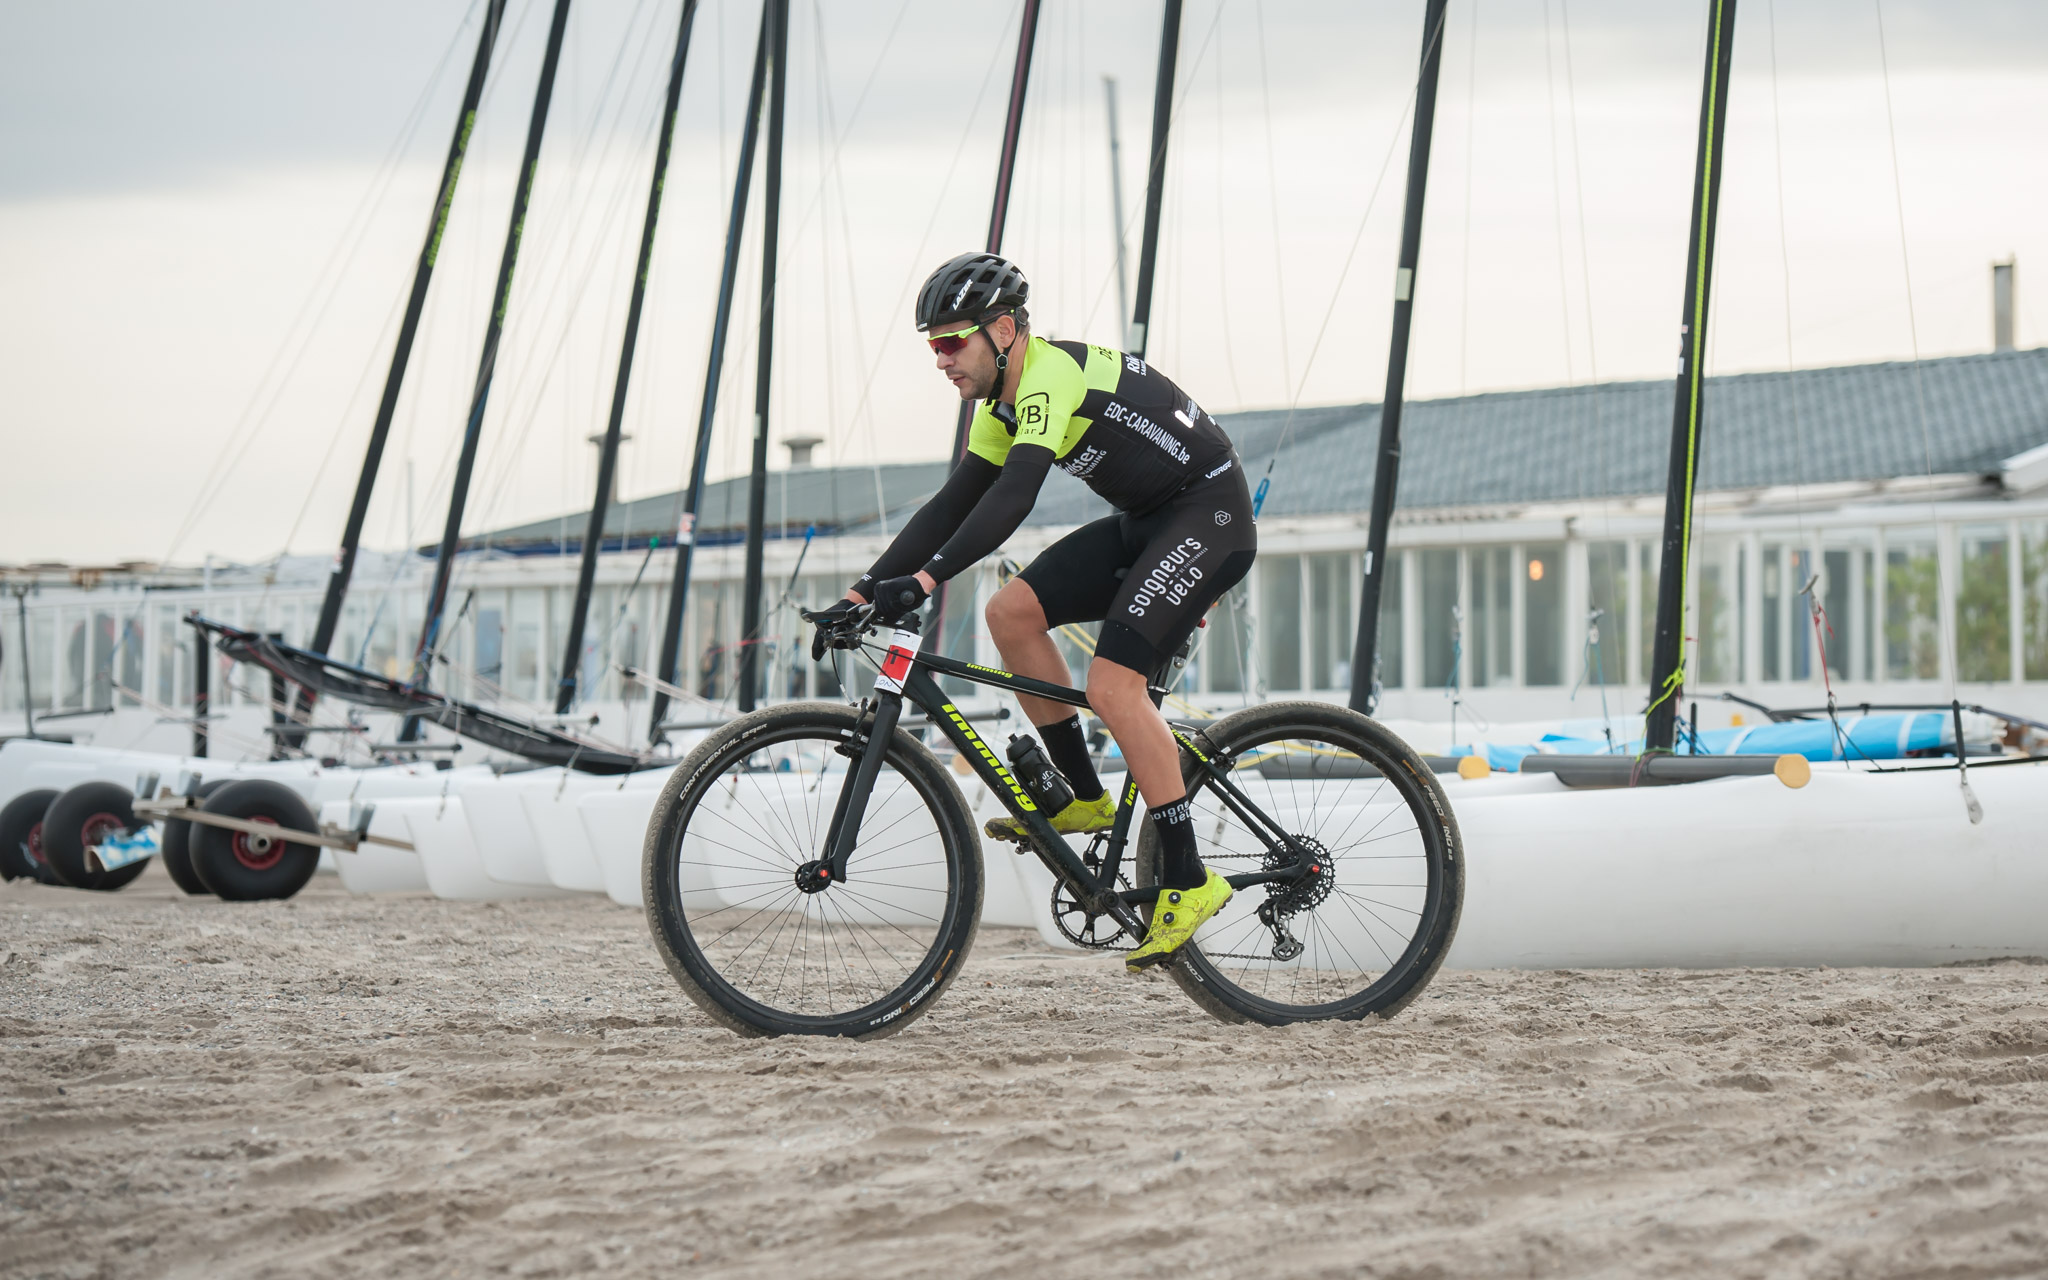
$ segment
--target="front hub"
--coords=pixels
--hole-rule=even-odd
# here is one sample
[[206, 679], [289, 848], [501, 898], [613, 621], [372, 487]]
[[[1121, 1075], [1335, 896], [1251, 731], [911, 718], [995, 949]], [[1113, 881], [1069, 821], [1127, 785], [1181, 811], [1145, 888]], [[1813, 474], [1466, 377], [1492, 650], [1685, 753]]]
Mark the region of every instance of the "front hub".
[[800, 865], [795, 871], [794, 880], [798, 889], [807, 894], [816, 894], [828, 888], [834, 879], [830, 864], [823, 860], [811, 860]]

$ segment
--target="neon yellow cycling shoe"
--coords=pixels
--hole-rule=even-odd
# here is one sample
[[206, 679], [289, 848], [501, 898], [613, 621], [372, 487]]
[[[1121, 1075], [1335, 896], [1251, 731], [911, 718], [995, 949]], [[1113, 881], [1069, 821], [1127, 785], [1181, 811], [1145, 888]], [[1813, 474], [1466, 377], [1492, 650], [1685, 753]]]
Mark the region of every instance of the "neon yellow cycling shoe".
[[[1062, 834], [1089, 833], [1109, 828], [1113, 823], [1116, 811], [1116, 797], [1106, 788], [1102, 795], [1093, 800], [1074, 800], [1051, 819], [1054, 830]], [[993, 839], [1013, 842], [1022, 845], [1027, 843], [1023, 823], [1019, 820], [1008, 816], [989, 820], [984, 827], [985, 834]]]
[[1153, 908], [1150, 926], [1143, 944], [1126, 957], [1126, 968], [1132, 973], [1166, 962], [1189, 941], [1201, 926], [1216, 915], [1234, 894], [1234, 890], [1220, 874], [1211, 869], [1203, 886], [1183, 890], [1163, 889]]

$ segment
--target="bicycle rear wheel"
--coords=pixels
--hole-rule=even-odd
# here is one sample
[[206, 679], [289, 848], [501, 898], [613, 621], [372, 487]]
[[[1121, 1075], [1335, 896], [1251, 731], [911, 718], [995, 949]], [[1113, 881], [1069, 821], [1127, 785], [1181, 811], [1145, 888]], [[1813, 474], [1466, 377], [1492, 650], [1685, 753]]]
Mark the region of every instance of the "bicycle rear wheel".
[[[1247, 885], [1179, 954], [1169, 971], [1193, 1000], [1220, 1018], [1276, 1025], [1299, 1021], [1392, 1016], [1418, 995], [1444, 961], [1462, 906], [1462, 849], [1456, 824], [1440, 785], [1420, 758], [1394, 735], [1362, 714], [1328, 703], [1274, 703], [1233, 714], [1204, 731], [1219, 753], [1211, 757], [1258, 809], [1317, 856], [1316, 871], [1297, 882]], [[1216, 790], [1199, 785], [1196, 764], [1184, 755], [1201, 858], [1224, 876], [1272, 870], [1294, 861], [1273, 854], [1246, 821], [1224, 805]], [[1141, 837], [1137, 868], [1142, 885], [1156, 885], [1160, 843], [1149, 821]]]
[[844, 704], [800, 703], [765, 709], [727, 725], [692, 752], [664, 789], [649, 826], [642, 862], [650, 930], [665, 962], [685, 993], [716, 1021], [742, 1034], [877, 1036], [896, 1032], [920, 1015], [960, 971], [977, 926], [983, 883], [979, 843], [959, 789], [927, 749], [900, 729], [894, 733], [872, 791], [844, 879], [824, 882], [816, 875], [843, 786], [857, 759], [848, 756], [859, 713]]

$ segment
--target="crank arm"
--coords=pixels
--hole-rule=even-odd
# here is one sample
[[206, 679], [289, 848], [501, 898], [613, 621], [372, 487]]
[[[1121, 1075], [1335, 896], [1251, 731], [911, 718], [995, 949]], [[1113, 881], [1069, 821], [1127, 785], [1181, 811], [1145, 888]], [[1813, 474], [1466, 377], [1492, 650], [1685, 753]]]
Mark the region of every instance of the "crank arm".
[[[1262, 884], [1291, 882], [1298, 880], [1307, 869], [1305, 864], [1298, 863], [1294, 866], [1273, 870], [1230, 875], [1223, 877], [1234, 891]], [[1157, 885], [1143, 888], [1120, 890], [1117, 895], [1123, 901], [1134, 905], [1154, 902], [1163, 889]]]

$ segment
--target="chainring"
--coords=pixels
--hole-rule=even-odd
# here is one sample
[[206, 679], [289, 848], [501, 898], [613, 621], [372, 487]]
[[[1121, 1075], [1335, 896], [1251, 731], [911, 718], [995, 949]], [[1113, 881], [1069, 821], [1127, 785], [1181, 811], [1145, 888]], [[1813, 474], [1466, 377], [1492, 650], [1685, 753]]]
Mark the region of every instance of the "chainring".
[[[1050, 902], [1054, 923], [1063, 937], [1081, 948], [1103, 950], [1132, 950], [1136, 944], [1129, 936], [1123, 926], [1108, 915], [1088, 912], [1064, 882], [1056, 882], [1052, 889]], [[1120, 875], [1119, 884], [1124, 884]]]

